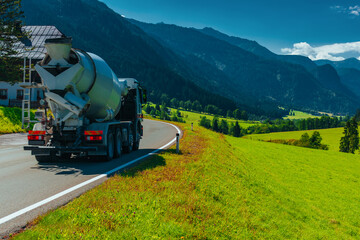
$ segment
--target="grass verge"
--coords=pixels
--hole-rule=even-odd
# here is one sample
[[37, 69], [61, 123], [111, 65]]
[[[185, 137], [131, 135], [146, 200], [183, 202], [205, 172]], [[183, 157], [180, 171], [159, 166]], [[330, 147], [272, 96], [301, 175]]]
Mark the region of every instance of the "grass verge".
[[181, 155], [174, 154], [174, 148], [146, 160], [136, 167], [113, 177], [65, 206], [37, 219], [34, 227], [15, 237], [18, 239], [190, 239], [348, 239], [360, 237], [360, 183], [360, 156], [356, 155], [309, 149], [237, 138], [226, 136], [198, 127], [193, 131], [189, 131], [189, 124], [178, 124], [184, 131], [184, 136], [181, 140]]

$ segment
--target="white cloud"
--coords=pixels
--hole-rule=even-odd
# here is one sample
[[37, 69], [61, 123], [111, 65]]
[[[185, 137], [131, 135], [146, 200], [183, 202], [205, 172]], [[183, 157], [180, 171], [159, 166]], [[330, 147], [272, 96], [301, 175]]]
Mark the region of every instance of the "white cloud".
[[[305, 42], [295, 43], [292, 48], [284, 48], [280, 50], [285, 54], [290, 55], [300, 55], [309, 57], [311, 60], [315, 60], [326, 59], [334, 61], [340, 61], [346, 58], [339, 56], [334, 56], [348, 52], [356, 52], [360, 53], [360, 40], [359, 42], [339, 43], [314, 47], [309, 44]], [[360, 56], [359, 59], [360, 61]]]
[[336, 5], [338, 6], [331, 6], [330, 8], [333, 10], [337, 11], [339, 13], [347, 14], [353, 16], [351, 17], [355, 17], [360, 16], [360, 6], [358, 5], [351, 6], [347, 7]]
[[360, 14], [360, 7], [357, 5], [352, 7], [350, 5], [349, 9], [350, 13], [348, 13], [352, 15], [359, 16]]

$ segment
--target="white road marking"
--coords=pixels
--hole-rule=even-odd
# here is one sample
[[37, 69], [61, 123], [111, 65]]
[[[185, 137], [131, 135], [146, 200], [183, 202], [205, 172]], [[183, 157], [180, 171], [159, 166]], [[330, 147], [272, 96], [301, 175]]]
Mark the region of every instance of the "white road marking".
[[[149, 156], [154, 155], [161, 150], [166, 148], [172, 144], [176, 141], [176, 136], [175, 138], [165, 145], [159, 148], [152, 152], [138, 158], [120, 166], [105, 173], [97, 176], [84, 182], [74, 186], [70, 188], [52, 196], [34, 204], [20, 210], [11, 214], [0, 219], [0, 225], [5, 223], [11, 220], [28, 212], [48, 203], [61, 197], [78, 189], [98, 180], [114, 173], [124, 168]], [[163, 124], [166, 124], [172, 126], [177, 130], [180, 135], [181, 133], [180, 129], [176, 126], [172, 124], [163, 122]]]

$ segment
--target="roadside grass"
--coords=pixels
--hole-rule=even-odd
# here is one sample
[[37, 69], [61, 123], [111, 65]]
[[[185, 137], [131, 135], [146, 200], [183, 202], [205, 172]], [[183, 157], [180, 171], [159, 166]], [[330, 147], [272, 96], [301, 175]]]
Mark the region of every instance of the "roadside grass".
[[[21, 108], [14, 107], [14, 108], [0, 106], [0, 134], [16, 133], [21, 132], [25, 132], [27, 131], [21, 128], [22, 124], [22, 112]], [[33, 120], [34, 116], [34, 112], [37, 110], [31, 110], [31, 117]]]
[[318, 131], [320, 134], [322, 138], [322, 144], [330, 145], [329, 146], [329, 150], [339, 152], [340, 140], [343, 135], [344, 128], [332, 128], [330, 129], [309, 130], [301, 131], [281, 132], [277, 132], [265, 134], [256, 134], [244, 136], [243, 138], [248, 138], [248, 139], [265, 141], [281, 139], [285, 140], [294, 139], [300, 139], [301, 135], [302, 135], [307, 132], [310, 136], [312, 135], [314, 131]]
[[295, 114], [295, 116], [292, 116], [288, 115], [282, 119], [291, 119], [289, 120], [298, 119], [303, 119], [312, 118], [316, 118], [318, 117], [311, 114], [299, 111], [293, 110], [293, 111]]
[[360, 156], [356, 155], [309, 149], [226, 136], [198, 127], [191, 131], [188, 124], [178, 124], [184, 131], [184, 136], [181, 140], [181, 154], [176, 154], [174, 147], [148, 159], [137, 166], [112, 177], [101, 185], [89, 191], [69, 204], [36, 219], [32, 228], [14, 237], [18, 239], [179, 239], [353, 239], [360, 237]]

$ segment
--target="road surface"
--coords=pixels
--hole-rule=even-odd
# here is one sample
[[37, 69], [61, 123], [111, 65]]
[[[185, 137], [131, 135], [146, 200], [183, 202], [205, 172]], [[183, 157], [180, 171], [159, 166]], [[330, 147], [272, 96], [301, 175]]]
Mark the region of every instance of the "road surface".
[[168, 143], [172, 141], [178, 131], [175, 127], [168, 124], [149, 120], [144, 120], [144, 136], [141, 141], [139, 150], [129, 154], [125, 154], [119, 159], [115, 159], [109, 162], [99, 162], [82, 159], [77, 159], [77, 161], [68, 161], [64, 163], [38, 164], [34, 157], [29, 152], [23, 150], [23, 145], [27, 145], [27, 139], [26, 134], [13, 134], [0, 136], [0, 238], [18, 230], [25, 226], [27, 222], [31, 221], [39, 215], [65, 204], [90, 189], [106, 180], [110, 175], [126, 165], [134, 164], [134, 160], [141, 161], [140, 157], [156, 151], [163, 146], [168, 147]]

